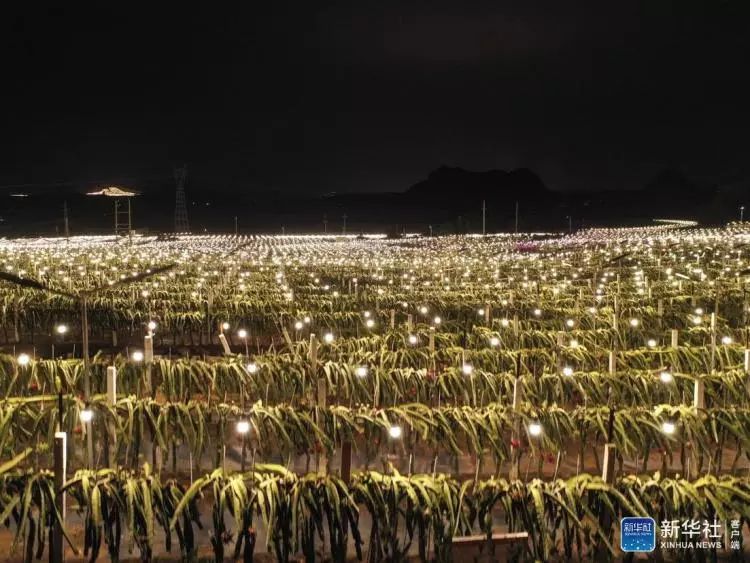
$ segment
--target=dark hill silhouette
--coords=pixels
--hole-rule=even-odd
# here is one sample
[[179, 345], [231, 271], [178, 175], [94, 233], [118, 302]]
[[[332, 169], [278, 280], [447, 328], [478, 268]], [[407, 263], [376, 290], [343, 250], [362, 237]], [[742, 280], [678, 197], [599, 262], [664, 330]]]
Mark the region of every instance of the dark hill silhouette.
[[456, 167], [442, 166], [428, 175], [427, 179], [417, 183], [408, 189], [406, 193], [412, 197], [446, 198], [479, 199], [493, 200], [498, 199], [506, 200], [511, 199], [526, 200], [552, 194], [539, 177], [529, 169], [521, 168], [508, 171], [500, 170], [492, 170], [481, 172], [470, 171]]
[[688, 179], [679, 169], [667, 168], [657, 173], [652, 180], [644, 186], [643, 190], [656, 197], [660, 195], [675, 196], [679, 195], [688, 196], [704, 196], [712, 190], [702, 187]]

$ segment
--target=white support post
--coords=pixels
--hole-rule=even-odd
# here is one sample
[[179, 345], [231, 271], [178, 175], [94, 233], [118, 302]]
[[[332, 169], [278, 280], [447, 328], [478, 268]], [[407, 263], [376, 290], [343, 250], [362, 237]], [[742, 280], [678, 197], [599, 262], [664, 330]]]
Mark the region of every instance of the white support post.
[[695, 410], [701, 409], [705, 409], [705, 382], [701, 379], [696, 379], [694, 385], [694, 391], [693, 406]]
[[[517, 376], [514, 382], [512, 406], [514, 413], [514, 425], [512, 433], [512, 441], [516, 441], [520, 440], [520, 420], [515, 412], [522, 400], [523, 391], [522, 386], [521, 377]], [[520, 457], [520, 450], [511, 445], [511, 466], [509, 476], [511, 480], [519, 479]]]
[[430, 353], [434, 353], [435, 351], [435, 327], [430, 327], [429, 336], [429, 347]]
[[[106, 373], [106, 390], [107, 404], [112, 407], [116, 404], [117, 396], [117, 370], [115, 366], [108, 366]], [[116, 460], [116, 432], [113, 421], [107, 421], [107, 428], [108, 440], [106, 450], [107, 463], [109, 467], [116, 468], [117, 463]]]
[[314, 377], [316, 374], [317, 363], [318, 341], [316, 335], [313, 333], [310, 334], [309, 359], [311, 374]]
[[407, 317], [407, 332], [411, 332], [412, 331], [413, 321], [413, 316], [412, 314], [408, 314]]
[[223, 348], [223, 351], [225, 355], [229, 355], [232, 353], [230, 347], [224, 334], [220, 333], [218, 337], [221, 344]]
[[610, 350], [609, 352], [609, 356], [608, 369], [610, 375], [615, 375], [616, 371], [616, 354], [614, 350]]
[[390, 311], [390, 328], [393, 330], [395, 327], [395, 311], [396, 310], [392, 309]]
[[107, 389], [107, 403], [111, 406], [116, 403], [116, 398], [117, 390], [116, 385], [117, 375], [117, 371], [115, 366], [108, 366], [106, 374], [107, 380], [106, 379]]
[[[322, 410], [326, 409], [328, 392], [327, 387], [327, 379], [324, 377], [320, 377], [317, 381], [317, 405]], [[318, 472], [325, 474], [327, 469], [328, 461], [326, 453], [321, 453], [318, 459]]]
[[66, 432], [59, 431], [54, 434], [54, 478], [55, 504], [60, 516], [62, 525], [54, 523], [52, 533], [52, 541], [50, 547], [50, 559], [52, 563], [63, 563], [64, 559], [64, 540], [62, 527], [65, 525], [66, 511], [66, 496], [62, 489], [67, 480], [67, 436]]
[[154, 353], [153, 350], [153, 336], [149, 334], [144, 337], [144, 359], [145, 363], [149, 364], [149, 363], [153, 362]]
[[151, 365], [153, 361], [153, 336], [149, 334], [144, 337], [144, 353], [145, 375], [145, 384], [146, 392], [149, 396], [153, 391], [152, 378]]
[[710, 319], [711, 344], [710, 357], [710, 372], [711, 374], [715, 373], [716, 344], [716, 339], [717, 335], [716, 326], [717, 322], [716, 313], [712, 311]]
[[671, 332], [671, 348], [675, 349], [678, 348], [679, 344], [678, 330], [676, 329], [672, 329]]
[[606, 483], [610, 485], [614, 483], [615, 464], [617, 449], [615, 443], [605, 443], [602, 471], [602, 480]]

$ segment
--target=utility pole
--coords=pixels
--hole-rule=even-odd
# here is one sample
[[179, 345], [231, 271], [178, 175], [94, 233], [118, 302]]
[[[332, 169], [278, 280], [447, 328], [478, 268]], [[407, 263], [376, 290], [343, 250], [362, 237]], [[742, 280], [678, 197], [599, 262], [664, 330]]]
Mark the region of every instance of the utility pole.
[[64, 236], [69, 239], [69, 221], [68, 212], [67, 201], [64, 201], [63, 211], [64, 213]]
[[743, 205], [741, 205], [739, 209], [740, 209], [740, 223], [744, 222], [744, 214], [745, 206]]
[[429, 234], [430, 232], [429, 236], [432, 237], [433, 235], [433, 229], [432, 225], [429, 225]]
[[234, 216], [234, 233], [236, 237], [238, 234], [238, 217], [236, 216]]
[[515, 231], [516, 235], [518, 233], [519, 219], [519, 204], [518, 200], [516, 200], [515, 205]]
[[482, 236], [486, 235], [486, 202], [484, 199], [482, 202]]
[[328, 215], [324, 214], [323, 218], [324, 234], [327, 234], [327, 225], [328, 223], [327, 216]]
[[343, 216], [343, 234], [346, 235], [346, 226], [347, 216], [346, 212]]
[[174, 218], [175, 232], [180, 233], [185, 233], [190, 231], [187, 209], [185, 191], [185, 186], [187, 175], [187, 169], [185, 164], [181, 168], [174, 169], [174, 176], [176, 183], [176, 189], [175, 212]]

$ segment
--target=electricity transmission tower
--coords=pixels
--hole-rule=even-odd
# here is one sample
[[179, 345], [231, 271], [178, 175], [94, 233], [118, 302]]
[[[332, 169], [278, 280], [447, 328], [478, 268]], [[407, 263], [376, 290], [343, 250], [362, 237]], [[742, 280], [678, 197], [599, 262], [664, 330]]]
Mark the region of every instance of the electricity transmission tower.
[[190, 230], [188, 218], [186, 200], [184, 188], [187, 175], [187, 169], [185, 165], [175, 169], [174, 174], [176, 185], [176, 197], [174, 221], [175, 232], [189, 232]]

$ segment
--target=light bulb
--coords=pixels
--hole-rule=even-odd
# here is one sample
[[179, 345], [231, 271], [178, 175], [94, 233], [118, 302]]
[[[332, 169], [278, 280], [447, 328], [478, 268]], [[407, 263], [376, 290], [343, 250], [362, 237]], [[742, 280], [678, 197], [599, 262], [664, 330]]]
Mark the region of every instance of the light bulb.
[[80, 411], [80, 418], [83, 423], [88, 423], [92, 421], [94, 414], [92, 410], [87, 407], [87, 408], [84, 409]]
[[639, 319], [633, 318], [631, 318], [629, 322], [630, 326], [632, 327], [636, 327], [638, 326], [640, 322]]
[[27, 366], [30, 362], [31, 359], [29, 355], [25, 353], [21, 353], [17, 358], [17, 361], [18, 365], [23, 366]]
[[365, 366], [358, 366], [355, 371], [356, 376], [362, 378], [366, 377], [368, 374], [368, 368]]
[[472, 365], [465, 362], [462, 366], [462, 373], [465, 375], [470, 375], [473, 373], [473, 369], [474, 369]]
[[324, 341], [329, 344], [333, 342], [335, 339], [334, 335], [331, 333], [329, 332], [324, 335]]
[[724, 345], [728, 345], [732, 344], [733, 340], [731, 336], [723, 336], [721, 339], [721, 343]]
[[534, 423], [529, 424], [528, 429], [530, 435], [534, 437], [539, 437], [542, 433], [542, 428], [541, 424], [537, 422], [532, 422]]
[[394, 425], [396, 426], [391, 426], [388, 431], [390, 438], [394, 439], [398, 439], [401, 438], [402, 434], [402, 429], [400, 426]]
[[408, 340], [408, 342], [412, 345], [413, 345], [417, 344], [418, 340], [417, 336], [412, 334], [413, 335], [409, 335]]
[[433, 320], [433, 322], [436, 326], [437, 325], [441, 324], [442, 320], [441, 317], [437, 316], [435, 316]]
[[668, 371], [662, 371], [659, 376], [661, 381], [662, 382], [666, 384], [671, 383], [673, 380], [673, 375]]
[[258, 370], [258, 367], [256, 363], [252, 362], [248, 364], [247, 364], [246, 368], [247, 372], [251, 374], [255, 374]]
[[667, 421], [665, 421], [662, 425], [662, 432], [669, 435], [674, 434], [675, 430], [676, 430], [676, 426], [673, 422]]
[[239, 329], [241, 330], [238, 330], [238, 336], [243, 339], [245, 339], [247, 336], [248, 335], [247, 330], [243, 329]]
[[489, 341], [491, 346], [495, 347], [499, 345], [500, 343], [500, 341], [498, 337], [492, 336]]
[[294, 326], [295, 330], [302, 330], [304, 326], [304, 323], [300, 321], [296, 321]]
[[158, 324], [154, 321], [149, 321], [147, 325], [147, 327], [150, 331], [154, 331], [156, 329], [157, 325]]
[[63, 324], [61, 324], [56, 326], [56, 331], [59, 335], [63, 335], [67, 333], [68, 329], [67, 325]]
[[250, 429], [250, 423], [245, 420], [241, 420], [236, 423], [236, 430], [238, 434], [243, 435], [248, 433]]
[[574, 372], [573, 368], [569, 366], [565, 366], [562, 371], [563, 375], [566, 376], [572, 376]]
[[365, 324], [367, 328], [373, 328], [375, 324], [375, 321], [372, 319], [367, 319]]
[[131, 357], [132, 361], [136, 362], [140, 362], [144, 360], [144, 355], [142, 351], [134, 351], [131, 355]]
[[227, 322], [223, 322], [221, 326], [222, 326], [222, 329], [226, 331], [227, 330], [230, 328], [230, 324]]

